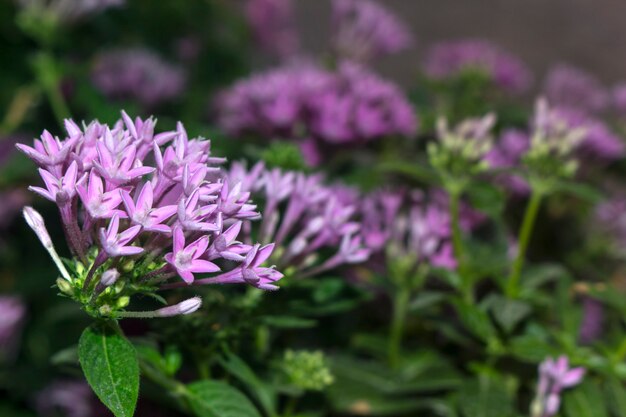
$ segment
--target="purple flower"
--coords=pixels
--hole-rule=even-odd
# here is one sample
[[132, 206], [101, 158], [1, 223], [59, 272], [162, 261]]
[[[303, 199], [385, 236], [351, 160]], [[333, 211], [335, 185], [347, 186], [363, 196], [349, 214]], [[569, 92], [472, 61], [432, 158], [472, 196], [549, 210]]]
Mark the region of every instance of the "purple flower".
[[[95, 219], [100, 218], [110, 218], [114, 215], [124, 215], [122, 211], [114, 210], [122, 203], [122, 197], [117, 189], [108, 192], [104, 192], [104, 186], [103, 181], [93, 169], [86, 180], [81, 180], [77, 187], [77, 192], [81, 199], [89, 216]], [[83, 184], [87, 181], [87, 185]]]
[[26, 309], [24, 304], [18, 297], [10, 296], [0, 296], [0, 361], [12, 359], [15, 354], [18, 346], [22, 326], [26, 313]]
[[66, 417], [92, 417], [94, 414], [94, 408], [92, 404], [94, 400], [92, 392], [86, 382], [80, 381], [56, 381], [37, 394], [36, 400], [36, 408], [39, 415], [43, 417], [50, 417], [57, 416], [60, 410]]
[[101, 228], [99, 236], [101, 245], [103, 249], [109, 257], [113, 258], [115, 257], [136, 255], [144, 251], [142, 248], [128, 245], [138, 234], [141, 230], [141, 226], [132, 226], [118, 234], [120, 223], [119, 217], [116, 213], [111, 219], [107, 229]]
[[185, 236], [182, 228], [177, 227], [174, 231], [173, 246], [173, 252], [167, 254], [163, 257], [167, 262], [175, 268], [177, 272], [186, 283], [191, 283], [195, 280], [193, 273], [209, 273], [219, 271], [219, 267], [210, 261], [201, 259], [208, 247], [208, 238], [204, 236], [185, 246]]
[[[173, 314], [186, 314], [192, 310], [187, 304], [149, 312], [129, 312], [123, 310], [132, 295], [171, 287], [170, 279], [179, 275], [186, 284], [193, 282], [195, 273], [211, 274], [225, 268], [226, 272], [199, 284], [221, 283], [219, 277], [242, 277], [225, 283], [249, 283], [259, 288], [274, 289], [273, 283], [283, 275], [263, 264], [271, 253], [271, 245], [257, 249], [252, 242], [242, 243], [250, 222], [261, 218], [248, 187], [259, 178], [242, 178], [237, 184], [227, 179], [217, 166], [225, 160], [211, 156], [210, 142], [200, 139], [190, 139], [181, 123], [174, 131], [154, 134], [155, 120], [134, 120], [123, 112], [122, 119], [111, 127], [93, 122], [81, 129], [72, 121], [65, 122], [68, 137], [62, 140], [45, 133], [43, 141], [37, 141], [33, 152], [27, 152], [38, 165], [47, 188], [33, 188], [40, 194], [58, 205], [69, 246], [76, 257], [71, 263], [82, 266], [69, 273], [56, 252], [39, 214], [29, 208], [25, 209], [25, 218], [37, 233], [63, 276], [58, 288], [67, 295], [92, 293], [92, 301], [86, 310], [97, 317], [163, 317]], [[115, 304], [105, 296], [98, 305], [99, 297], [109, 285], [121, 283], [132, 283], [122, 286]], [[272, 198], [281, 200], [286, 198], [283, 182], [267, 187]], [[250, 174], [259, 175], [262, 170], [253, 170]], [[259, 280], [253, 279], [252, 273], [258, 274]], [[77, 301], [84, 302], [84, 298], [76, 297]]]
[[219, 124], [232, 134], [254, 133], [268, 139], [278, 138], [291, 139], [301, 137], [306, 139], [309, 147], [317, 145], [360, 144], [387, 136], [414, 136], [418, 123], [415, 111], [399, 88], [362, 67], [351, 63], [345, 63], [334, 73], [309, 65], [300, 64], [288, 66], [241, 81], [220, 96], [218, 103]]
[[579, 331], [579, 340], [581, 344], [589, 345], [600, 338], [603, 332], [603, 328], [605, 312], [603, 304], [600, 301], [589, 296], [583, 296], [582, 300], [583, 316]]
[[612, 93], [612, 105], [615, 111], [620, 117], [624, 118], [626, 115], [626, 83], [620, 83], [613, 88]]
[[425, 59], [424, 70], [428, 76], [437, 79], [445, 79], [456, 77], [464, 71], [478, 70], [484, 72], [496, 86], [512, 94], [519, 94], [527, 91], [531, 83], [531, 76], [530, 72], [521, 60], [492, 43], [488, 41], [479, 39], [468, 39], [464, 40], [443, 42], [433, 46], [428, 52]]
[[560, 395], [563, 390], [575, 386], [581, 382], [586, 372], [584, 368], [570, 368], [567, 356], [561, 356], [556, 360], [549, 358], [543, 361], [539, 367], [539, 380], [536, 397], [532, 407], [532, 417], [551, 417], [557, 414], [560, 407]]
[[165, 233], [169, 233], [172, 229], [163, 222], [172, 216], [177, 212], [177, 205], [168, 205], [157, 208], [154, 208], [153, 187], [151, 183], [147, 181], [140, 192], [135, 203], [128, 192], [124, 190], [120, 190], [121, 197], [123, 201], [129, 218], [132, 222], [141, 226], [143, 230]]
[[144, 107], [151, 108], [164, 102], [172, 100], [182, 94], [185, 83], [185, 72], [180, 68], [168, 63], [151, 51], [143, 49], [135, 48], [133, 49], [119, 49], [101, 53], [96, 57], [91, 75], [92, 83], [106, 96], [113, 99], [129, 99], [137, 101]]
[[371, 0], [333, 0], [333, 16], [332, 20], [333, 30], [333, 47], [339, 56], [362, 61], [366, 61], [383, 55], [396, 53], [409, 47], [413, 41], [413, 37], [407, 25], [383, 6]]
[[[266, 169], [260, 164], [247, 171], [242, 164], [234, 164], [226, 181], [235, 181], [241, 184], [247, 184], [251, 196], [265, 202], [261, 209], [264, 215], [257, 234], [262, 243], [275, 242], [276, 248], [265, 246], [258, 249], [263, 256], [250, 262], [250, 266], [257, 264], [259, 259], [268, 259], [265, 255], [271, 252], [276, 253], [272, 261], [281, 269], [291, 268], [300, 277], [312, 276], [347, 264], [364, 262], [369, 255], [369, 251], [363, 243], [359, 224], [356, 220], [356, 206], [348, 202], [343, 188], [326, 186], [319, 175], [307, 175], [296, 172]], [[260, 277], [266, 276], [269, 281], [275, 280], [276, 272], [272, 269], [264, 269]], [[318, 252], [323, 250], [335, 252], [326, 259], [319, 259]], [[223, 279], [237, 279], [231, 276]]]
[[245, 14], [255, 39], [260, 46], [268, 51], [273, 53], [282, 58], [290, 56], [296, 53], [299, 48], [299, 44], [294, 15], [292, 0], [247, 0], [245, 7]]
[[528, 151], [530, 139], [527, 133], [523, 131], [515, 129], [507, 129], [502, 134], [489, 153], [485, 154], [485, 160], [489, 165], [492, 170], [496, 171], [495, 177], [497, 182], [502, 185], [515, 196], [525, 196], [529, 194], [530, 190], [529, 184], [521, 175], [513, 173], [506, 172], [520, 167], [523, 155]]
[[611, 244], [611, 250], [621, 254], [626, 246], [626, 197], [621, 191], [607, 200], [602, 202], [596, 206], [592, 219], [593, 229], [597, 231], [604, 237], [608, 237]]
[[561, 107], [577, 109], [582, 111], [594, 113], [605, 109], [609, 101], [609, 95], [605, 88], [591, 75], [577, 68], [563, 64], [559, 64], [551, 69], [547, 76], [544, 86], [544, 94], [551, 104]]

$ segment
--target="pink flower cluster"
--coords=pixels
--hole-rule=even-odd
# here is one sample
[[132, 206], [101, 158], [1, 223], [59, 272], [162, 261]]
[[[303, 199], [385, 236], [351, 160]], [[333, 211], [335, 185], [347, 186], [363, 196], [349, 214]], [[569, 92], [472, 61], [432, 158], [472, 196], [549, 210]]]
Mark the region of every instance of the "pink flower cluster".
[[[278, 271], [262, 266], [273, 250], [273, 244], [263, 246], [240, 243], [237, 239], [243, 222], [261, 217], [250, 200], [250, 193], [241, 189], [242, 185], [223, 181], [221, 170], [215, 166], [224, 160], [210, 155], [210, 141], [190, 138], [180, 122], [175, 130], [155, 134], [155, 119], [131, 119], [125, 112], [113, 128], [96, 122], [80, 127], [70, 119], [65, 122], [67, 136], [62, 140], [46, 130], [33, 146], [18, 144], [18, 148], [38, 164], [44, 187], [30, 187], [33, 191], [58, 205], [71, 252], [90, 270], [86, 286], [97, 271], [106, 286], [113, 283], [120, 277], [115, 265], [132, 260], [136, 270], [156, 264], [158, 269], [151, 271], [147, 277], [139, 277], [139, 282], [156, 278], [161, 282], [178, 275], [188, 284], [193, 284], [196, 274], [215, 274], [228, 264], [232, 269], [202, 281], [206, 284], [246, 283], [262, 289], [276, 289], [274, 282], [283, 276]], [[88, 255], [95, 252], [95, 260], [89, 263]], [[40, 220], [35, 228], [44, 226]], [[180, 309], [189, 307], [181, 303]]]
[[333, 0], [333, 14], [332, 18], [333, 34], [333, 47], [339, 57], [362, 61], [366, 61], [384, 55], [392, 54], [408, 48], [413, 43], [413, 37], [408, 27], [396, 16], [380, 4], [370, 0]]
[[139, 48], [131, 48], [106, 51], [97, 55], [91, 73], [91, 78], [96, 88], [109, 98], [118, 99], [134, 100], [146, 108], [151, 108], [164, 102], [172, 100], [183, 93], [186, 77], [183, 69], [167, 62], [151, 51]]
[[[428, 263], [435, 267], [454, 269], [457, 264], [453, 254], [452, 235], [447, 195], [437, 190], [429, 195], [417, 190], [407, 197], [404, 193], [392, 191], [377, 191], [365, 197], [361, 205], [362, 226], [364, 241], [374, 254], [388, 249], [395, 258], [411, 257], [418, 263]], [[464, 204], [461, 208], [460, 225], [465, 230], [470, 231], [482, 222], [484, 218]]]
[[532, 78], [529, 70], [520, 59], [490, 42], [482, 39], [464, 39], [466, 40], [442, 42], [433, 46], [428, 52], [424, 64], [424, 71], [430, 77], [437, 79], [445, 79], [456, 77], [465, 71], [477, 70], [484, 72], [495, 85], [507, 92], [517, 94], [527, 91], [530, 86]]
[[335, 74], [312, 65], [301, 64], [291, 65], [254, 76], [239, 82], [223, 94], [218, 101], [219, 123], [231, 134], [254, 133], [264, 137], [297, 138], [312, 138], [326, 144], [362, 143], [390, 135], [412, 136], [417, 130], [417, 120], [414, 110], [398, 87], [360, 66], [344, 62]]
[[245, 6], [245, 14], [248, 22], [252, 29], [252, 33], [258, 44], [266, 50], [273, 53], [282, 58], [290, 56], [296, 53], [299, 47], [298, 35], [295, 26], [293, 5], [291, 0], [248, 0]]
[[[274, 242], [277, 248], [274, 260], [279, 269], [297, 272], [297, 277], [308, 277], [348, 264], [363, 263], [369, 256], [370, 251], [364, 245], [360, 223], [357, 221], [358, 209], [358, 197], [356, 192], [346, 187], [325, 185], [321, 175], [309, 175], [299, 172], [269, 169], [260, 163], [248, 169], [242, 163], [235, 163], [232, 167], [228, 176], [230, 182], [241, 184], [242, 189], [249, 193], [258, 201], [263, 201], [263, 219], [255, 235], [262, 243]], [[324, 259], [319, 259], [328, 251], [331, 255]]]

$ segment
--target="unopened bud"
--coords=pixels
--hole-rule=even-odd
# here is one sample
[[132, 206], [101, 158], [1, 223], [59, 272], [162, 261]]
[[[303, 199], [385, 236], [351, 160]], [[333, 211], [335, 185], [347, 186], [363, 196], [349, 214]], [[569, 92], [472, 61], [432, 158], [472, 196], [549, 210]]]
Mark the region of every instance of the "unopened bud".
[[51, 239], [47, 230], [42, 216], [35, 210], [31, 206], [26, 206], [23, 210], [23, 214], [25, 219], [27, 223], [36, 234], [39, 239], [45, 248], [48, 249], [52, 248], [53, 246]]
[[202, 301], [200, 297], [193, 297], [177, 304], [160, 309], [155, 312], [157, 317], [169, 317], [179, 315], [185, 315], [193, 313], [197, 311], [202, 305]]
[[71, 295], [73, 293], [71, 284], [66, 280], [61, 278], [59, 278], [55, 281], [57, 286], [61, 292], [67, 295]]
[[101, 278], [100, 283], [105, 286], [108, 287], [116, 283], [116, 282], [120, 276], [120, 273], [115, 269], [109, 269], [102, 274]]
[[135, 263], [132, 259], [122, 264], [122, 271], [125, 272], [130, 272], [134, 269]]
[[128, 296], [123, 296], [118, 299], [116, 305], [119, 308], [124, 308], [129, 305], [130, 299]]

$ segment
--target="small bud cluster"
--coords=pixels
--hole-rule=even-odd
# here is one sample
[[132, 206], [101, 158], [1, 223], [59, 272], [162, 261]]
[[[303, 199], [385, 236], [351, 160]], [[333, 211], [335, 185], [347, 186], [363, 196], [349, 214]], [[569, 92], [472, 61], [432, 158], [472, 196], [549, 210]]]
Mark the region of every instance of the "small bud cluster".
[[483, 172], [489, 168], [484, 156], [491, 150], [493, 140], [491, 131], [495, 124], [496, 118], [494, 114], [490, 113], [481, 118], [463, 120], [454, 130], [449, 129], [447, 121], [443, 118], [439, 119], [437, 125], [438, 141], [429, 144], [428, 151], [430, 162], [443, 178], [445, 186], [451, 186], [466, 181], [471, 177]]
[[315, 391], [322, 391], [334, 382], [334, 378], [326, 361], [324, 354], [320, 351], [297, 351], [287, 350], [284, 355], [282, 366], [283, 370], [291, 384], [302, 390]]

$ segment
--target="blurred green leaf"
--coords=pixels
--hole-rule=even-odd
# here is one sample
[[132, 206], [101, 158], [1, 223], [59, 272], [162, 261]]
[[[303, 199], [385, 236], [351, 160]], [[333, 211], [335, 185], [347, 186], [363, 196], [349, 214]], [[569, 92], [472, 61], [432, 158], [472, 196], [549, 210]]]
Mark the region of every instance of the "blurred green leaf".
[[569, 390], [563, 394], [563, 409], [565, 417], [608, 417], [608, 412], [601, 389], [594, 380], [588, 379], [580, 385]]
[[459, 408], [464, 417], [505, 417], [512, 416], [514, 412], [512, 399], [509, 396], [503, 383], [497, 379], [486, 377], [480, 377], [473, 381], [467, 382], [461, 389], [458, 395]]
[[489, 304], [490, 310], [496, 321], [507, 333], [511, 333], [516, 326], [532, 312], [532, 309], [530, 305], [522, 301], [509, 299], [500, 295], [495, 295], [491, 297]]
[[197, 417], [262, 417], [257, 410], [247, 397], [244, 396], [241, 392], [225, 383], [216, 381], [205, 381], [195, 382], [187, 386], [187, 396], [192, 410]]

